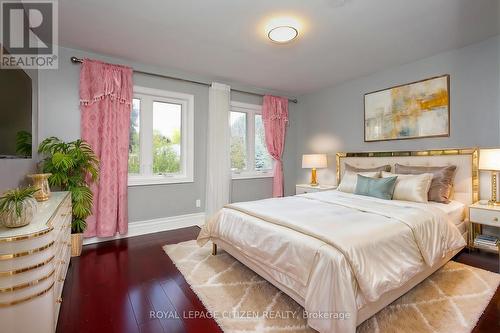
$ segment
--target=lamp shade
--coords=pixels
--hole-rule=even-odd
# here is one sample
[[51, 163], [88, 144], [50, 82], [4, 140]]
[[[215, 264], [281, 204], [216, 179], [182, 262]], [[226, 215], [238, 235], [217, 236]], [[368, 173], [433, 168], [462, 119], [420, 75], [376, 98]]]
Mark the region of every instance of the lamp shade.
[[327, 166], [327, 159], [326, 154], [304, 154], [302, 157], [302, 168], [326, 168]]
[[479, 165], [479, 169], [481, 170], [500, 171], [500, 149], [481, 149], [480, 152]]

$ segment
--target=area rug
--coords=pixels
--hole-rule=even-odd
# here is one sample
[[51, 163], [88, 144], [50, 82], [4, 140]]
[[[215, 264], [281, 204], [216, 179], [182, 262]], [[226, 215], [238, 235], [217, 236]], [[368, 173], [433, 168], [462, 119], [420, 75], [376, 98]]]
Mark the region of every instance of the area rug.
[[[211, 256], [211, 243], [200, 248], [194, 240], [173, 245], [165, 245], [164, 249], [208, 310], [209, 315], [215, 319], [225, 333], [245, 332], [316, 332], [307, 326], [302, 307], [289, 297], [221, 249], [216, 256]], [[358, 327], [357, 331], [361, 333], [376, 332], [442, 332], [467, 333], [471, 332], [495, 292], [500, 281], [500, 275], [451, 261], [431, 276]]]

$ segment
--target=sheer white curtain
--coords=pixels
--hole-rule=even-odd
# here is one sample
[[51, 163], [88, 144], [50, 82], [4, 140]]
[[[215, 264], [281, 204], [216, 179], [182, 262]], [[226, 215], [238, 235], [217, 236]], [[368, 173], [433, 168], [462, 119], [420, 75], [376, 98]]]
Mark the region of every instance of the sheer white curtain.
[[229, 124], [230, 112], [230, 86], [223, 84], [213, 82], [209, 90], [208, 132], [207, 149], [207, 171], [206, 194], [206, 215], [207, 219], [211, 218], [217, 211], [230, 201], [231, 181], [230, 156], [230, 128]]

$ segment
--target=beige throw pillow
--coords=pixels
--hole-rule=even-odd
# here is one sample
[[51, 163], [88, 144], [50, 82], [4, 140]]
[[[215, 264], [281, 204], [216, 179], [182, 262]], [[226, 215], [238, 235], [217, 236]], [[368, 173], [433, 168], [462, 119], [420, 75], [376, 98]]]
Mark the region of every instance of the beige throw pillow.
[[379, 171], [371, 172], [358, 172], [350, 171], [346, 170], [337, 189], [340, 191], [348, 193], [354, 193], [356, 187], [357, 181], [357, 176], [358, 174], [366, 177], [378, 178], [380, 177], [380, 173]]
[[370, 172], [383, 171], [390, 172], [391, 170], [391, 165], [382, 165], [377, 167], [365, 168], [356, 167], [351, 165], [345, 162], [344, 167], [346, 171], [363, 172]]
[[454, 165], [439, 167], [415, 166], [409, 166], [397, 164], [395, 166], [395, 173], [400, 174], [412, 174], [433, 173], [433, 178], [428, 195], [428, 200], [443, 203], [449, 203], [451, 198], [453, 187], [454, 179], [457, 167]]
[[393, 196], [393, 200], [400, 200], [417, 202], [421, 202], [425, 203], [428, 202], [428, 192], [433, 178], [433, 174], [429, 173], [425, 173], [418, 175], [409, 175], [397, 174], [386, 172], [382, 172], [382, 178], [398, 176], [397, 178]]

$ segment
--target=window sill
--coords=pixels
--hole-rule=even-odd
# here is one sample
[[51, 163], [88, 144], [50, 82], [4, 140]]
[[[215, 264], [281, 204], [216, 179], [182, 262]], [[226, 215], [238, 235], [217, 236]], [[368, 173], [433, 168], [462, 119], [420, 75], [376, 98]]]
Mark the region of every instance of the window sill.
[[274, 177], [272, 171], [268, 171], [270, 172], [248, 172], [234, 173], [232, 174], [232, 178], [233, 180], [246, 179], [251, 179], [266, 178], [270, 178]]
[[173, 184], [184, 183], [190, 183], [194, 182], [193, 177], [185, 176], [128, 176], [128, 187], [140, 186], [157, 185]]

